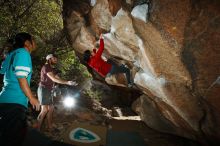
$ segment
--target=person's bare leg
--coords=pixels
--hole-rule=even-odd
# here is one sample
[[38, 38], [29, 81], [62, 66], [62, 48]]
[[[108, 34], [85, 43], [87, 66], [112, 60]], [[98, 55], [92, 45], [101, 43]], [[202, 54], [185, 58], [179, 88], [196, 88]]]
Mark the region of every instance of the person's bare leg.
[[53, 116], [54, 106], [53, 105], [49, 105], [48, 107], [48, 111], [47, 118], [48, 128], [50, 129], [54, 128], [52, 127], [53, 125], [52, 126], [53, 122]]
[[44, 119], [48, 112], [48, 105], [42, 105], [41, 108], [41, 112], [39, 114], [37, 120], [38, 118], [38, 125], [39, 131], [41, 127]]

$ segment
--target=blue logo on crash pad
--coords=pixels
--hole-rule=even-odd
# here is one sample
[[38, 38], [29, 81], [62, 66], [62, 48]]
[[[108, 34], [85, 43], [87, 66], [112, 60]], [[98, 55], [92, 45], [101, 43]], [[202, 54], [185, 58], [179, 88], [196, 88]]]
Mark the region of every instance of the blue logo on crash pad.
[[93, 132], [85, 129], [83, 128], [78, 128], [74, 129], [70, 132], [69, 137], [72, 141], [75, 141], [83, 143], [91, 143], [96, 142], [100, 140], [100, 137]]

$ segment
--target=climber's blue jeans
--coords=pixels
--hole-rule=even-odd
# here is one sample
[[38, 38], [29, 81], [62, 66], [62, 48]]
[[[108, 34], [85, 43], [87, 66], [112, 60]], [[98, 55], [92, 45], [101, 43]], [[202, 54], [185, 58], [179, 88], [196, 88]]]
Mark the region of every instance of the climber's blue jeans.
[[129, 68], [128, 68], [124, 65], [123, 64], [119, 66], [117, 64], [111, 63], [112, 65], [112, 67], [110, 71], [107, 75], [108, 76], [115, 74], [121, 73], [125, 73], [126, 74], [126, 78], [129, 85], [131, 82], [130, 76], [130, 72]]

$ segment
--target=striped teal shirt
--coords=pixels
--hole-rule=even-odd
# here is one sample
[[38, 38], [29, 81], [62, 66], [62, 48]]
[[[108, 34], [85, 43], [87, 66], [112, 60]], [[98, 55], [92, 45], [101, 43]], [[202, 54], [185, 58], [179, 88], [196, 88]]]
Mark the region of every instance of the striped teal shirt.
[[0, 72], [2, 74], [4, 74], [4, 85], [1, 92], [0, 93], [0, 103], [15, 103], [20, 104], [26, 107], [28, 106], [28, 99], [25, 95], [20, 86], [18, 80], [18, 78], [26, 78], [28, 82], [28, 83], [30, 87], [30, 83], [32, 72], [32, 63], [30, 53], [24, 48], [20, 48], [8, 54], [5, 60], [2, 64]]

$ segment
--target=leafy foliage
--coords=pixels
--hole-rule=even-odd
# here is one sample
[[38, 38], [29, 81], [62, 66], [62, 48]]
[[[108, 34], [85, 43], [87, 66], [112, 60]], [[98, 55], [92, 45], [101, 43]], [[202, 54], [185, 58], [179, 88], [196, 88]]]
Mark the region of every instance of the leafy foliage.
[[[54, 53], [59, 55], [58, 58], [60, 62], [59, 68], [61, 71], [61, 77], [65, 77], [66, 79], [70, 79], [75, 78], [76, 74], [81, 80], [85, 77], [89, 77], [85, 70], [76, 57], [72, 49], [67, 42], [66, 35], [63, 30], [62, 7], [62, 0], [0, 0], [0, 29], [0, 53], [2, 53], [5, 46], [5, 41], [14, 37], [16, 33], [21, 32], [27, 32], [33, 35], [37, 45], [37, 50], [32, 53], [33, 71], [32, 83], [36, 88], [39, 81], [40, 74], [40, 70], [42, 66], [45, 62], [45, 56], [49, 53]], [[81, 75], [80, 73], [84, 73]]]
[[92, 76], [88, 73], [86, 67], [81, 64], [80, 63], [79, 59], [75, 57], [75, 55], [74, 51], [68, 51], [70, 52], [63, 53], [59, 55], [59, 60], [58, 67], [63, 77], [68, 80], [77, 80], [77, 82], [82, 82], [86, 76], [87, 79], [88, 78]]
[[62, 17], [61, 13], [62, 3], [58, 4], [56, 1], [50, 0], [17, 0], [19, 1], [11, 0], [5, 0], [2, 4], [0, 8], [0, 13], [1, 17], [0, 22], [0, 27], [5, 29], [0, 29], [0, 42], [1, 46], [8, 39], [13, 37], [16, 33], [24, 31], [27, 32], [31, 33], [33, 35], [40, 46], [38, 47], [45, 47], [46, 44], [48, 40], [52, 40], [55, 35], [60, 31], [62, 30], [63, 26]]
[[86, 96], [90, 96], [89, 97], [98, 101], [101, 101], [102, 98], [101, 98], [103, 94], [104, 94], [102, 90], [95, 89], [97, 90], [91, 89], [87, 89], [89, 90], [85, 90], [84, 93]]

